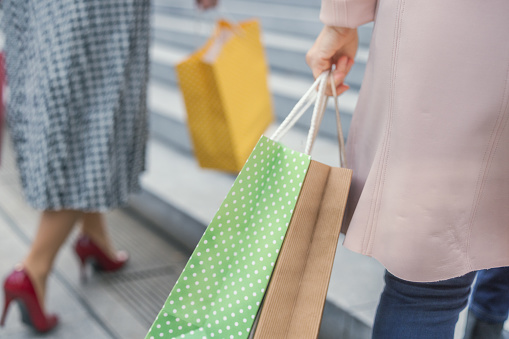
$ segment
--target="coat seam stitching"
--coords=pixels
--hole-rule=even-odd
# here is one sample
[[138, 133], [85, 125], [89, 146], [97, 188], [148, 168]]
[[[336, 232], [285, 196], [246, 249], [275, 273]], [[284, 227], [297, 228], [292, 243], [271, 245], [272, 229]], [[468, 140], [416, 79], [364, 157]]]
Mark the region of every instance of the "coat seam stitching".
[[[399, 50], [401, 38], [401, 29], [405, 7], [405, 0], [402, 0], [400, 4], [397, 28], [397, 40], [396, 44], [393, 64], [392, 87], [391, 91], [389, 123], [386, 150], [386, 154], [384, 158], [382, 171], [381, 175], [382, 175], [379, 192], [378, 191], [379, 198], [378, 205], [375, 212], [376, 214], [374, 221], [374, 226], [376, 226], [382, 203], [382, 196], [387, 178], [387, 169], [390, 155], [391, 147], [392, 121], [395, 109], [395, 101], [397, 69]], [[373, 227], [368, 250], [371, 252], [376, 235], [377, 227]]]
[[369, 256], [371, 254], [375, 236], [376, 236], [376, 228], [377, 220], [381, 207], [381, 202], [382, 194], [386, 179], [387, 164], [390, 150], [390, 139], [392, 127], [392, 120], [394, 112], [395, 82], [397, 71], [397, 61], [401, 37], [401, 27], [405, 1], [401, 0], [397, 10], [397, 20], [395, 30], [394, 42], [392, 54], [393, 58], [390, 83], [390, 94], [389, 111], [384, 144], [383, 146], [380, 164], [377, 171], [377, 179], [378, 184], [374, 187], [373, 191], [374, 199], [372, 199], [370, 209], [370, 217], [368, 221], [369, 224], [365, 231], [365, 238], [369, 228], [369, 236], [367, 239], [366, 248], [366, 252]]
[[[356, 123], [353, 122], [353, 118], [354, 120], [356, 116], [355, 113], [352, 120], [352, 126], [348, 137], [347, 144], [347, 149], [350, 150], [352, 159], [357, 159], [357, 153], [358, 155], [357, 147], [349, 146], [350, 144], [355, 145], [358, 139], [358, 137], [360, 122]], [[377, 5], [375, 13], [374, 24], [372, 32], [372, 36], [370, 46], [370, 51], [366, 68], [367, 68], [369, 64], [371, 68], [375, 66], [369, 63], [372, 56], [376, 49], [374, 47], [373, 41], [375, 41], [377, 33], [376, 28], [376, 19], [379, 7], [377, 1]], [[345, 213], [348, 218], [348, 223], [351, 224], [355, 210], [351, 203], [347, 202], [347, 209]], [[365, 245], [364, 245], [366, 237], [367, 226], [364, 231], [363, 240], [361, 251], [364, 252]], [[369, 224], [370, 216], [368, 216], [367, 224]], [[373, 198], [374, 192], [374, 188], [371, 195]], [[372, 201], [370, 207], [370, 212], [372, 207]], [[359, 195], [362, 196], [362, 190]], [[355, 167], [351, 166], [352, 170]], [[361, 90], [362, 93], [362, 87]]]
[[478, 176], [477, 185], [478, 189], [476, 191], [473, 203], [471, 216], [469, 221], [467, 243], [466, 249], [467, 265], [471, 272], [473, 269], [470, 253], [472, 228], [477, 216], [479, 205], [486, 182], [486, 177], [491, 167], [491, 163], [498, 147], [500, 140], [501, 133], [505, 128], [508, 120], [504, 118], [506, 109], [509, 105], [508, 95], [509, 71], [509, 64], [506, 71], [506, 77], [504, 87], [503, 94], [498, 116], [492, 131], [487, 148], [483, 157], [483, 162], [486, 162], [485, 166], [480, 171]]

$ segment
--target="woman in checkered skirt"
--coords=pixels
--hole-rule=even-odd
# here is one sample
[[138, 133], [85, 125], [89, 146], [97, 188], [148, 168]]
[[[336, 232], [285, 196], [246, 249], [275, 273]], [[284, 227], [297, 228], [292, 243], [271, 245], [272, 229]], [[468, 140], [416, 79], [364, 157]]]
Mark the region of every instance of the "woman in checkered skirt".
[[[28, 255], [23, 262], [6, 280], [4, 286], [6, 303], [0, 324], [4, 324], [6, 312], [11, 301], [16, 300], [24, 306], [24, 322], [43, 332], [51, 330], [58, 323], [57, 316], [47, 314], [44, 305], [47, 278], [52, 267], [55, 256], [76, 222], [81, 221], [81, 234], [74, 248], [83, 264], [92, 259], [100, 269], [112, 271], [121, 268], [127, 260], [127, 253], [115, 251], [108, 237], [102, 213], [126, 204], [129, 195], [139, 189], [139, 175], [144, 169], [145, 149], [147, 133], [146, 87], [148, 76], [148, 60], [150, 0], [124, 0], [114, 1], [92, 0], [3, 0], [3, 20], [6, 37], [6, 60], [10, 91], [8, 119], [25, 196], [30, 205], [42, 211], [39, 228]], [[207, 8], [215, 5], [215, 0], [197, 0], [202, 7]]]

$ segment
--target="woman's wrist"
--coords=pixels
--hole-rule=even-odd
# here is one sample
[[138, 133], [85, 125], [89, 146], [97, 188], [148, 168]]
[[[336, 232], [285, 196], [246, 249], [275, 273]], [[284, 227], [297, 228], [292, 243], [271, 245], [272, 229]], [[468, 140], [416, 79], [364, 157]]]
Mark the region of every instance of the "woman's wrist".
[[356, 28], [342, 27], [336, 26], [324, 25], [324, 27], [327, 31], [328, 30], [335, 32], [337, 34], [341, 35], [346, 36], [357, 30]]

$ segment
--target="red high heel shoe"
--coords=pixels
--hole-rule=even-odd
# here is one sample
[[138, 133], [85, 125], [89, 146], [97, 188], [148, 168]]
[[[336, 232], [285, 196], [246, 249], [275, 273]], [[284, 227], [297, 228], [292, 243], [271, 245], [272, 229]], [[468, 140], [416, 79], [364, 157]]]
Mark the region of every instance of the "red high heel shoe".
[[5, 303], [4, 308], [0, 322], [0, 326], [4, 326], [8, 310], [11, 302], [13, 301], [17, 301], [20, 308], [23, 322], [32, 327], [37, 331], [42, 333], [52, 330], [58, 323], [58, 317], [55, 315], [45, 315], [41, 307], [33, 285], [25, 269], [21, 268], [22, 269], [15, 269], [6, 279], [4, 283]]
[[117, 252], [117, 259], [112, 259], [107, 256], [105, 252], [101, 249], [86, 235], [80, 235], [78, 238], [74, 246], [75, 251], [81, 263], [81, 273], [82, 279], [86, 279], [85, 270], [86, 262], [91, 262], [94, 268], [97, 270], [112, 272], [121, 269], [125, 265], [128, 260], [128, 255], [126, 252], [122, 251]]

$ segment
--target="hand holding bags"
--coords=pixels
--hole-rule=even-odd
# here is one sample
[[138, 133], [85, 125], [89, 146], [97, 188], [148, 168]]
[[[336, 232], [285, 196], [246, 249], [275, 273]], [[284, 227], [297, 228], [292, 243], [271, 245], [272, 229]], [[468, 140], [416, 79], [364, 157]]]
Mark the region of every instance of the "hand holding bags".
[[195, 154], [201, 167], [218, 169], [236, 173], [240, 170], [260, 137], [273, 119], [271, 101], [267, 83], [267, 66], [260, 38], [260, 27], [258, 21], [246, 21], [236, 25], [219, 20], [216, 31], [204, 47], [176, 66], [180, 87], [183, 94], [187, 113], [188, 124], [192, 139]]
[[[317, 331], [315, 324], [319, 324], [338, 236], [351, 174], [347, 169], [334, 169], [312, 161], [309, 156], [325, 106], [324, 91], [327, 78], [322, 74], [274, 135], [276, 139], [287, 131], [305, 111], [306, 99], [317, 97], [317, 101], [305, 154], [292, 150], [273, 140], [262, 136], [220, 208], [205, 232], [150, 330], [146, 338], [248, 338], [275, 266], [276, 270], [269, 287], [256, 335], [260, 338], [279, 338], [271, 333], [281, 319], [271, 318], [277, 303], [281, 303], [278, 311], [284, 315], [284, 334], [291, 338], [298, 338], [300, 333], [292, 334], [301, 329], [292, 325], [304, 318], [303, 323], [311, 324], [309, 331], [303, 331], [310, 339]], [[315, 89], [320, 84], [318, 96]], [[305, 310], [311, 306], [311, 314]], [[286, 288], [291, 291], [285, 296]], [[278, 257], [284, 239], [284, 245]], [[291, 259], [298, 264], [294, 266]]]

